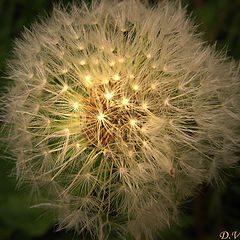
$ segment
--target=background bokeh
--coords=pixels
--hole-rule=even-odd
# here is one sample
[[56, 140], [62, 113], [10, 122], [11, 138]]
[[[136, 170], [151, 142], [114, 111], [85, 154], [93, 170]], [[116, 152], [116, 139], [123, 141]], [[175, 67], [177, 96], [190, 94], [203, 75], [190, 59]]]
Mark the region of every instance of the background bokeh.
[[[234, 230], [240, 232], [240, 170], [237, 168], [222, 171], [222, 180], [218, 185], [214, 184], [210, 186], [200, 186], [194, 198], [188, 200], [181, 206], [182, 214], [179, 218], [179, 223], [171, 226], [171, 228], [165, 230], [157, 239], [162, 240], [210, 240], [221, 239], [219, 235], [221, 231], [227, 231], [231, 234]], [[1, 144], [0, 161], [0, 240], [39, 240], [90, 239], [90, 236], [86, 235], [77, 237], [73, 232], [67, 232], [63, 231], [57, 232], [54, 223], [54, 215], [47, 209], [30, 208], [31, 204], [31, 193], [27, 187], [17, 188], [13, 170], [14, 166], [14, 161], [8, 156], [6, 143], [3, 140]], [[199, 31], [203, 33], [202, 38], [207, 42], [212, 45], [216, 44], [217, 49], [227, 51], [227, 56], [235, 58], [238, 62], [240, 58], [240, 0], [182, 0], [183, 4], [194, 20], [199, 26]], [[18, 37], [23, 29], [30, 26], [31, 22], [38, 16], [45, 16], [51, 13], [52, 4], [57, 1], [45, 0], [0, 0], [0, 93], [4, 94], [4, 87], [8, 85], [9, 81], [5, 78], [6, 60], [11, 57], [11, 50], [13, 47], [13, 40]], [[70, 1], [62, 0], [65, 5]], [[235, 237], [240, 240], [240, 235]], [[153, 3], [157, 0], [150, 0]], [[235, 239], [232, 234], [231, 239]]]

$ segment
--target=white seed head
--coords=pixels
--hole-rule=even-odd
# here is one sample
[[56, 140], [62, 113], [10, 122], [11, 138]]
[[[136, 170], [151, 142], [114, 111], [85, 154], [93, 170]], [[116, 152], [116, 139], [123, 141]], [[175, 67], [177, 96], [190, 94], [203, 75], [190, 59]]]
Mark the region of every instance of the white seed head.
[[75, 229], [79, 234], [84, 229], [89, 230], [97, 239], [106, 240], [111, 230], [116, 239], [153, 239], [153, 233], [163, 229], [176, 215], [178, 207], [185, 198], [191, 196], [199, 183], [208, 182], [218, 179], [219, 169], [233, 166], [236, 161], [240, 141], [239, 134], [240, 124], [239, 95], [240, 91], [239, 70], [234, 61], [230, 62], [211, 47], [206, 47], [196, 34], [195, 28], [177, 3], [159, 0], [155, 7], [145, 1], [137, 0], [98, 0], [89, 5], [70, 4], [68, 8], [54, 6], [52, 17], [34, 24], [33, 28], [24, 32], [22, 39], [16, 41], [13, 60], [9, 62], [9, 77], [13, 82], [7, 93], [1, 100], [4, 104], [4, 125], [8, 130], [9, 149], [16, 160], [17, 177], [20, 183], [27, 182], [39, 191], [50, 192], [48, 201], [57, 213], [59, 229]]

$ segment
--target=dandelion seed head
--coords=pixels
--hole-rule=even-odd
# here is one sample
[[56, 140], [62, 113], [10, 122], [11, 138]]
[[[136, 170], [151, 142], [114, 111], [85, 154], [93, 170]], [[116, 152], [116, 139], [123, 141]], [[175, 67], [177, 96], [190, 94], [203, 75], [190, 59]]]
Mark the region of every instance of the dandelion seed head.
[[211, 47], [205, 47], [199, 37], [195, 37], [195, 28], [178, 4], [161, 1], [153, 7], [145, 1], [135, 0], [100, 0], [88, 5], [69, 4], [67, 8], [54, 6], [52, 16], [24, 32], [22, 39], [16, 41], [13, 60], [9, 62], [9, 77], [14, 82], [1, 102], [4, 102], [4, 120], [8, 130], [9, 148], [16, 159], [17, 176], [20, 183], [39, 184], [39, 189], [50, 193], [49, 202], [56, 212], [59, 229], [74, 229], [78, 234], [85, 228], [97, 239], [105, 240], [112, 230], [121, 239], [125, 239], [127, 235], [134, 239], [153, 239], [154, 234], [172, 222], [177, 214], [178, 206], [185, 198], [195, 194], [191, 189], [197, 188], [198, 184], [218, 179], [219, 169], [235, 165], [239, 146], [239, 94], [240, 90], [239, 70], [234, 61], [230, 62]]

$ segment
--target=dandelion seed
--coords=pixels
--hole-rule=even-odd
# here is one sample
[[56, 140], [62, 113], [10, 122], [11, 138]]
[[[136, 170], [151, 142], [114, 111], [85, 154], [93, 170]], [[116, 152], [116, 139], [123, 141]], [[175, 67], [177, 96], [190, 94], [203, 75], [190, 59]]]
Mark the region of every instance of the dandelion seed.
[[132, 74], [130, 74], [129, 77], [130, 79], [134, 79], [134, 75]]
[[147, 104], [145, 103], [143, 103], [142, 106], [144, 110], [147, 110], [148, 108]]
[[149, 59], [152, 57], [151, 54], [146, 54], [146, 58]]
[[162, 70], [164, 71], [162, 72], [167, 72], [168, 71], [168, 67], [165, 65], [164, 65]]
[[83, 59], [81, 60], [80, 61], [80, 65], [86, 65], [86, 61]]
[[105, 117], [106, 116], [102, 113], [101, 112], [98, 116], [98, 120], [101, 121], [103, 121]]
[[105, 95], [105, 97], [108, 101], [109, 100], [112, 98], [113, 94], [109, 92], [108, 91]]
[[129, 100], [125, 98], [123, 98], [122, 103], [124, 105], [128, 105], [129, 104]]
[[157, 67], [156, 63], [155, 65], [154, 63], [152, 66], [153, 69], [156, 69]]
[[28, 73], [28, 78], [31, 79], [33, 78], [34, 74], [30, 73], [29, 75]]
[[154, 84], [152, 84], [151, 87], [152, 90], [156, 90], [156, 85]]
[[78, 44], [78, 50], [84, 50], [84, 45], [80, 44]]
[[[129, 157], [133, 157], [134, 154], [133, 151], [129, 151], [128, 155], [129, 153]], [[119, 173], [123, 173], [123, 169], [122, 171]]]
[[66, 74], [68, 71], [68, 69], [67, 68], [63, 68], [61, 71], [62, 74]]
[[108, 79], [104, 79], [104, 84], [108, 84], [109, 82], [109, 80]]
[[164, 106], [168, 106], [169, 104], [169, 98], [167, 97], [164, 101], [164, 103], [163, 101]]
[[139, 89], [139, 87], [136, 83], [134, 86], [133, 84], [133, 89], [134, 91], [138, 91]]
[[96, 59], [92, 62], [96, 65], [99, 65], [99, 60]]
[[65, 92], [69, 89], [69, 86], [68, 85], [64, 85], [62, 91]]
[[136, 126], [136, 120], [135, 119], [131, 119], [130, 122], [131, 127], [132, 126]]
[[118, 80], [120, 79], [120, 76], [116, 74], [116, 75], [113, 76], [113, 79], [117, 81]]
[[124, 63], [125, 61], [125, 59], [123, 58], [119, 58], [118, 61], [120, 63]]
[[115, 65], [115, 61], [111, 61], [109, 64], [111, 67]]
[[79, 108], [79, 103], [78, 102], [74, 102], [73, 105], [74, 110], [77, 111]]

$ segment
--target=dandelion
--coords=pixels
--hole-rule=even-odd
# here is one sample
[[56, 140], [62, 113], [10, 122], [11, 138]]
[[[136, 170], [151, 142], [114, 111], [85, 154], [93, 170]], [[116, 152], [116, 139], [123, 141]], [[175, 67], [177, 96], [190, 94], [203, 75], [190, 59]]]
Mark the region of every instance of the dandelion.
[[9, 148], [16, 161], [16, 174], [20, 183], [30, 182], [34, 190], [50, 193], [44, 200], [38, 199], [41, 203], [56, 209], [59, 229], [73, 229], [79, 233], [86, 229], [99, 240], [106, 240], [111, 231], [123, 238], [130, 234], [134, 239], [152, 239], [155, 233], [162, 229], [177, 217], [178, 205], [187, 197], [192, 195], [200, 183], [218, 180], [218, 169], [232, 166], [237, 160], [235, 153], [239, 145], [239, 70], [234, 62], [219, 54], [212, 48], [204, 45], [200, 39], [194, 34], [195, 28], [185, 16], [185, 11], [177, 4], [161, 1], [153, 7], [138, 0], [109, 1], [103, 0], [95, 2], [90, 6], [71, 4], [67, 9], [55, 6], [51, 17], [43, 21], [35, 23], [31, 28], [23, 33], [22, 39], [16, 41], [13, 59], [9, 63], [9, 78], [14, 82], [3, 99], [5, 107], [4, 121], [8, 132]]

